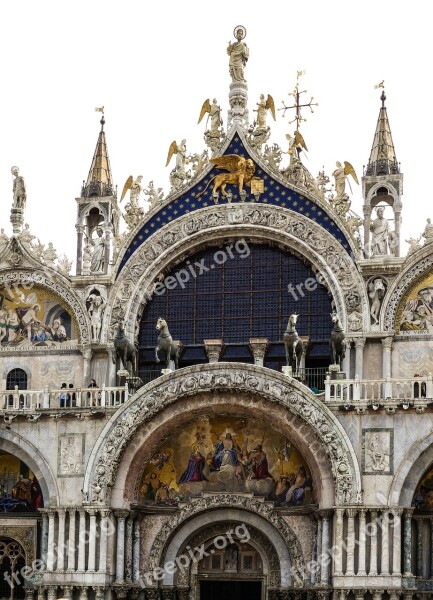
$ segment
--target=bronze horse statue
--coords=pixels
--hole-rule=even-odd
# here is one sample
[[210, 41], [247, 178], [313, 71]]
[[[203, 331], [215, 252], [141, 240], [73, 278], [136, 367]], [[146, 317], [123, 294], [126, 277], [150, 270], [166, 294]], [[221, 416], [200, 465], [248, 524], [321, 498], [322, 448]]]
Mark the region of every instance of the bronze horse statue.
[[180, 348], [178, 344], [174, 342], [168, 328], [167, 322], [161, 317], [158, 317], [156, 328], [159, 332], [157, 343], [157, 347], [155, 349], [155, 359], [158, 364], [160, 361], [158, 352], [162, 353], [165, 364], [165, 369], [169, 369], [170, 360], [174, 361], [175, 369], [179, 367], [178, 361], [179, 361]]
[[118, 324], [116, 334], [114, 338], [114, 347], [112, 353], [112, 359], [114, 364], [116, 364], [118, 358], [123, 366], [123, 369], [128, 371], [132, 376], [136, 368], [136, 359], [137, 351], [135, 345], [130, 342], [125, 333], [124, 322], [120, 321]]
[[299, 315], [295, 314], [291, 314], [288, 323], [284, 336], [284, 340], [286, 355], [286, 362], [287, 366], [291, 366], [294, 376], [298, 375], [298, 370], [300, 366], [301, 359], [304, 349], [304, 345], [296, 330], [296, 323]]
[[332, 364], [337, 364], [342, 370], [342, 362], [345, 356], [346, 347], [345, 334], [342, 327], [339, 316], [335, 313], [331, 313], [331, 317], [333, 325], [333, 329], [331, 333], [330, 342], [330, 352]]

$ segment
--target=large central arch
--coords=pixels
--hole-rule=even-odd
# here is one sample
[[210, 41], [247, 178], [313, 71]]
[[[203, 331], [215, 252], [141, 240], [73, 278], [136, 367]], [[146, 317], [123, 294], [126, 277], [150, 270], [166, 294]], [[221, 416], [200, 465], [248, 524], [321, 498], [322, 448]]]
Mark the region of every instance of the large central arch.
[[[95, 444], [86, 469], [84, 489], [94, 501], [107, 502], [114, 488], [119, 490], [124, 485], [117, 486], [118, 470], [125, 453], [129, 453], [129, 461], [136, 454], [137, 446], [144, 442], [137, 433], [156, 424], [164, 411], [177, 406], [185, 413], [193, 410], [194, 399], [204, 397], [209, 406], [218, 411], [218, 392], [222, 396], [231, 393], [251, 406], [256, 405], [261, 401], [268, 411], [268, 415], [275, 413], [275, 418], [281, 418], [286, 415], [296, 419], [296, 426], [299, 436], [310, 435], [310, 446], [317, 440], [316, 454], [328, 456], [335, 484], [335, 492], [332, 499], [328, 498], [327, 503], [344, 504], [357, 501], [361, 488], [361, 482], [358, 462], [352, 446], [343, 428], [331, 411], [313, 394], [305, 386], [274, 371], [254, 365], [241, 365], [237, 363], [217, 363], [189, 367], [161, 377], [139, 390], [109, 421]], [[123, 479], [128, 469], [122, 468], [118, 478]], [[115, 504], [120, 505], [120, 499], [117, 494]]]
[[272, 243], [297, 253], [305, 258], [320, 275], [333, 296], [337, 310], [343, 322], [354, 331], [363, 328], [360, 319], [347, 319], [354, 312], [368, 324], [368, 304], [362, 279], [349, 254], [335, 238], [312, 219], [281, 207], [259, 204], [232, 205], [228, 204], [215, 207], [207, 207], [181, 217], [154, 233], [131, 258], [122, 270], [112, 291], [105, 315], [108, 333], [120, 318], [126, 321], [129, 335], [135, 335], [135, 325], [147, 300], [152, 297], [155, 284], [161, 276], [187, 257], [205, 247], [225, 243], [229, 240], [244, 238], [249, 241], [260, 243]]

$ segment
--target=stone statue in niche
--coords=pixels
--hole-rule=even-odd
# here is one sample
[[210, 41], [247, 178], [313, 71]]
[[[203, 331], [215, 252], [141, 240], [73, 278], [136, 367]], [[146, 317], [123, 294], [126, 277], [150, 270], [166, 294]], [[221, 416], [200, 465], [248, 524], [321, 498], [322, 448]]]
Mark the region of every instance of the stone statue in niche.
[[100, 338], [102, 323], [102, 319], [106, 304], [103, 297], [98, 293], [92, 292], [88, 297], [86, 301], [88, 308], [88, 313], [90, 318], [92, 331], [92, 342], [99, 342]]
[[388, 254], [388, 250], [389, 226], [388, 222], [384, 216], [384, 206], [379, 206], [376, 211], [377, 215], [376, 219], [374, 219], [370, 225], [370, 230], [372, 234], [371, 245], [371, 256], [386, 255]]
[[379, 324], [379, 315], [382, 302], [386, 292], [386, 285], [385, 281], [381, 278], [376, 278], [368, 284], [368, 293], [370, 300], [370, 313], [372, 324], [376, 325]]
[[225, 558], [224, 571], [237, 571], [238, 567], [238, 550], [235, 544], [231, 544], [227, 549], [225, 553]]

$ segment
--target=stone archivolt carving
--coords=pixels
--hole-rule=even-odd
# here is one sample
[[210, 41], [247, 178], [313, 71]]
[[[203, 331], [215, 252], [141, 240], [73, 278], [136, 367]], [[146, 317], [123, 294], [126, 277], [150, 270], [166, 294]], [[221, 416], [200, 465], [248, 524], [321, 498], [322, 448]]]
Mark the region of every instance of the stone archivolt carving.
[[388, 292], [388, 296], [385, 300], [384, 317], [384, 324], [383, 329], [386, 331], [394, 331], [398, 309], [405, 295], [410, 289], [414, 285], [431, 271], [433, 264], [433, 255], [428, 255], [423, 258], [418, 258], [415, 262], [411, 261], [406, 264], [404, 273], [393, 283], [392, 289]]
[[88, 320], [84, 307], [80, 299], [70, 288], [68, 289], [58, 282], [58, 277], [55, 279], [48, 274], [42, 271], [23, 271], [25, 270], [6, 273], [0, 275], [0, 287], [10, 287], [14, 285], [26, 285], [37, 284], [50, 290], [57, 294], [71, 309], [76, 319], [79, 328], [81, 341], [82, 344], [88, 344], [91, 338]]
[[360, 489], [360, 475], [357, 460], [346, 434], [336, 418], [323, 404], [296, 382], [287, 383], [287, 379], [279, 373], [251, 365], [245, 365], [240, 369], [238, 364], [216, 363], [217, 364], [197, 365], [172, 373], [170, 379], [157, 380], [137, 393], [134, 400], [121, 407], [112, 419], [95, 445], [93, 459], [89, 463], [84, 483], [84, 491], [91, 493], [98, 486], [106, 490], [103, 496], [108, 501], [117, 475], [117, 471], [122, 455], [137, 429], [171, 404], [189, 396], [204, 392], [216, 391], [257, 394], [270, 401], [279, 403], [292, 413], [298, 416], [314, 429], [330, 459], [332, 471], [335, 481], [335, 494], [337, 504], [354, 502]]
[[[265, 558], [268, 564], [269, 575], [268, 585], [275, 587], [280, 585], [281, 578], [280, 563], [277, 552], [268, 538], [261, 532], [257, 529], [249, 525], [248, 530], [251, 542], [262, 550], [262, 554]], [[202, 530], [187, 542], [191, 548], [197, 548], [204, 544], [209, 540], [213, 540], [221, 535], [224, 536], [231, 527], [232, 523], [226, 521], [223, 523], [218, 523]], [[176, 582], [177, 586], [188, 587], [190, 580], [192, 562], [189, 570], [184, 569], [177, 572], [177, 577]], [[233, 528], [237, 526], [238, 523], [233, 523]]]
[[[147, 299], [152, 297], [154, 286], [161, 272], [168, 269], [171, 263], [185, 251], [185, 246], [191, 247], [208, 243], [210, 239], [209, 230], [215, 230], [215, 236], [226, 237], [228, 232], [233, 235], [233, 225], [240, 226], [237, 232], [239, 236], [248, 235], [248, 239], [262, 240], [271, 238], [284, 246], [292, 249], [308, 259], [316, 270], [322, 274], [323, 280], [333, 294], [337, 312], [342, 315], [343, 321], [353, 312], [363, 314], [366, 324], [368, 303], [363, 282], [349, 255], [333, 236], [312, 220], [284, 208], [261, 204], [256, 204], [244, 207], [227, 205], [205, 208], [179, 218], [174, 225], [167, 225], [153, 235], [131, 258], [120, 274], [118, 281], [113, 290], [109, 303], [111, 310], [107, 307], [106, 315], [111, 321], [111, 326], [120, 319], [126, 319], [129, 333], [133, 333], [131, 328], [135, 322], [138, 307], [143, 304], [143, 297]], [[133, 291], [126, 303], [122, 290], [126, 284]]]
[[[285, 541], [290, 554], [292, 579], [294, 587], [303, 587], [304, 562], [301, 547], [294, 533], [284, 519], [280, 517], [274, 509], [273, 503], [252, 496], [232, 494], [219, 494], [195, 498], [191, 498], [189, 502], [181, 504], [179, 509], [173, 517], [163, 525], [150, 551], [149, 571], [154, 570], [163, 563], [163, 555], [169, 540], [180, 526], [187, 520], [200, 513], [223, 507], [241, 509], [258, 514], [276, 528]], [[278, 556], [274, 548], [267, 538], [255, 529], [253, 529], [252, 539], [257, 541], [264, 549], [267, 557], [269, 557], [270, 579], [277, 582], [277, 586], [280, 582], [280, 573]], [[198, 546], [209, 538], [209, 529], [205, 529], [189, 542], [189, 546], [193, 548]], [[216, 536], [218, 531], [225, 533], [229, 527], [226, 521], [222, 524], [214, 526]], [[188, 584], [184, 581], [180, 582], [178, 576], [178, 585]]]

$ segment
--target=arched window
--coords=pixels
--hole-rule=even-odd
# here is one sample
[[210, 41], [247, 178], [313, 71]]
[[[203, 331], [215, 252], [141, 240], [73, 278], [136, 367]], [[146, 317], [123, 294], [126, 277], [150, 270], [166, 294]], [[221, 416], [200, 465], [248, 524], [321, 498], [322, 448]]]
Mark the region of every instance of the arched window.
[[21, 573], [25, 564], [25, 554], [21, 545], [16, 541], [10, 538], [0, 538], [0, 568], [3, 576], [0, 579], [0, 598], [15, 600], [24, 599], [26, 595], [24, 588], [24, 579]]
[[17, 368], [13, 369], [8, 373], [6, 381], [6, 390], [14, 390], [17, 385], [19, 390], [26, 390], [28, 381], [27, 373], [22, 369]]

